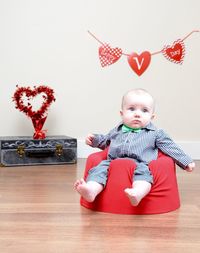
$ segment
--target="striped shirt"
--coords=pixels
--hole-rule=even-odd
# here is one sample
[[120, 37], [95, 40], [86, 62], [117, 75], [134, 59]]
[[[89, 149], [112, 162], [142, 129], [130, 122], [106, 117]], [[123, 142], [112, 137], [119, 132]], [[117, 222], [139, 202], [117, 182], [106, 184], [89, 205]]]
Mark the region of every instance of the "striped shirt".
[[94, 137], [92, 146], [104, 149], [109, 146], [108, 154], [108, 158], [112, 159], [121, 158], [130, 158], [135, 160], [138, 162], [142, 162], [147, 164], [153, 160], [156, 160], [158, 155], [158, 150], [160, 150], [164, 153], [171, 157], [180, 167], [185, 168], [188, 164], [193, 162], [192, 158], [187, 155], [162, 129], [158, 129], [150, 122], [146, 127], [142, 128], [140, 132], [135, 132], [131, 131], [126, 133], [122, 132], [122, 124], [120, 123], [106, 135], [100, 134], [95, 134]]

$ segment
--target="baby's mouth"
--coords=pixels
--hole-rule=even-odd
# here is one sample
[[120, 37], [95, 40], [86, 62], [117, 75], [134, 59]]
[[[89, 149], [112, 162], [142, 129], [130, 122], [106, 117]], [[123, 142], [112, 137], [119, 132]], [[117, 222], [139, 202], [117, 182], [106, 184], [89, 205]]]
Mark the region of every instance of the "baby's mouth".
[[136, 124], [140, 124], [142, 122], [138, 120], [134, 120], [133, 123]]

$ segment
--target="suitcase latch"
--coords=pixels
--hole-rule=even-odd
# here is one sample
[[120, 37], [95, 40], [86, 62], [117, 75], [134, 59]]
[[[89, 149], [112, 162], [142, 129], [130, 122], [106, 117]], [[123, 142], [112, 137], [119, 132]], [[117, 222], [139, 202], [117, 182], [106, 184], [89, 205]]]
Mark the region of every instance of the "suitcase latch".
[[61, 156], [63, 153], [63, 148], [61, 144], [56, 144], [56, 154], [57, 156]]
[[24, 151], [25, 147], [25, 145], [19, 145], [17, 148], [17, 152], [19, 156], [19, 157], [23, 157], [25, 153], [25, 149]]

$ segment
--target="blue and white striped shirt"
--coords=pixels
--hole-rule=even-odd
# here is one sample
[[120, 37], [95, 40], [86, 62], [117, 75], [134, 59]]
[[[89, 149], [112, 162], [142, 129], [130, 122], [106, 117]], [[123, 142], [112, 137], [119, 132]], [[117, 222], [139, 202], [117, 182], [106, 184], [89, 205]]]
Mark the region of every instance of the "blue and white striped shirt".
[[158, 129], [150, 122], [146, 127], [142, 128], [140, 132], [134, 132], [132, 131], [124, 133], [121, 128], [123, 124], [120, 123], [106, 135], [98, 134], [94, 135], [93, 143], [92, 147], [97, 147], [101, 149], [105, 149], [109, 145], [108, 158], [112, 159], [121, 158], [131, 158], [139, 162], [143, 162], [147, 164], [153, 160], [156, 160], [158, 155], [158, 149], [169, 156], [173, 158], [176, 163], [184, 169], [188, 164], [193, 162], [192, 158], [187, 155], [162, 129]]

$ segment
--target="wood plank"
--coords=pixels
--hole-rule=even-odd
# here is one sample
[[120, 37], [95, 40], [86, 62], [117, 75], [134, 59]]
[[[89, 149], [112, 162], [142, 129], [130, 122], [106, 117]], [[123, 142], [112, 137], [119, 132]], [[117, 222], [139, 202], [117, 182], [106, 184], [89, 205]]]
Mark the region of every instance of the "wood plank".
[[73, 182], [82, 176], [86, 159], [79, 159], [77, 164], [69, 165], [36, 166], [12, 167], [0, 167], [0, 252], [5, 253], [52, 253], [80, 252], [82, 253], [99, 252], [104, 253], [114, 252], [127, 253], [131, 252], [144, 253], [154, 252], [163, 253], [167, 252], [174, 253], [192, 252], [196, 253], [200, 251], [200, 200], [199, 196], [200, 186], [200, 161], [196, 162], [197, 166], [196, 170], [192, 173], [188, 173], [178, 168], [177, 173], [179, 188], [181, 199], [181, 208], [173, 212], [159, 215], [122, 215], [94, 212], [84, 208], [79, 205], [79, 196], [73, 189]]

